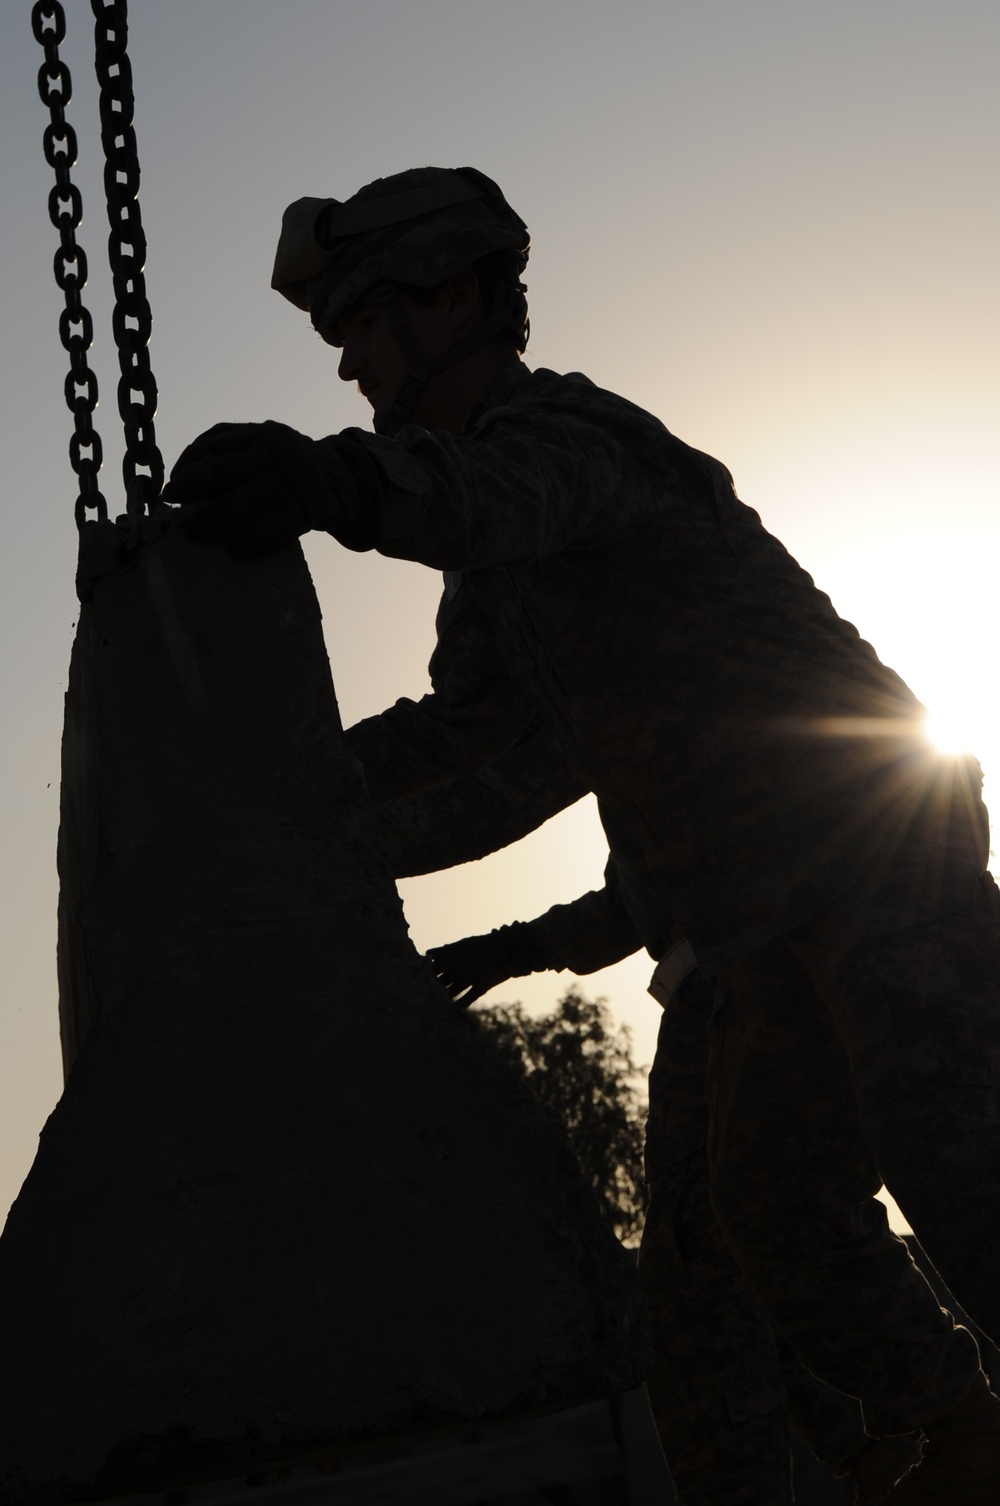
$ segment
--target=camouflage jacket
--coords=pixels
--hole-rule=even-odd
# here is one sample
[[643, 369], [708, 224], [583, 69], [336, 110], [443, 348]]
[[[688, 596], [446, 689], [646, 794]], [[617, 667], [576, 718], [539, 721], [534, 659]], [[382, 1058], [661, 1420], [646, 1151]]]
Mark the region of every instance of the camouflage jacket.
[[932, 839], [953, 814], [952, 766], [935, 757], [919, 734], [920, 704], [735, 493], [726, 467], [680, 442], [654, 417], [581, 377], [516, 366], [504, 370], [461, 437], [405, 426], [394, 439], [349, 430], [380, 476], [379, 493], [343, 533], [345, 543], [463, 574], [462, 589], [441, 607], [431, 695], [360, 723], [348, 734], [378, 802], [481, 769], [513, 744], [539, 711], [583, 786], [595, 791], [630, 913], [633, 889], [662, 897], [663, 913], [678, 920], [704, 964], [718, 966], [806, 919], [904, 842]]

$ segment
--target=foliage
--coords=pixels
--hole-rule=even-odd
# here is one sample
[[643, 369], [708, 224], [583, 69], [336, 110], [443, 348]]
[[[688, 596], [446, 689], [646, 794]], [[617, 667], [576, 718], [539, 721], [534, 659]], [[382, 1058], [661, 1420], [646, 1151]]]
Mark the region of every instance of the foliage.
[[605, 1214], [618, 1237], [626, 1243], [635, 1242], [641, 1231], [645, 1205], [642, 1153], [646, 1107], [635, 1085], [643, 1070], [633, 1062], [631, 1033], [625, 1025], [616, 1030], [605, 999], [587, 1000], [575, 986], [570, 986], [552, 1014], [531, 1018], [520, 1003], [498, 1004], [473, 1011], [472, 1016], [505, 1060], [526, 1079], [545, 1111], [561, 1125], [586, 1180], [593, 1186]]

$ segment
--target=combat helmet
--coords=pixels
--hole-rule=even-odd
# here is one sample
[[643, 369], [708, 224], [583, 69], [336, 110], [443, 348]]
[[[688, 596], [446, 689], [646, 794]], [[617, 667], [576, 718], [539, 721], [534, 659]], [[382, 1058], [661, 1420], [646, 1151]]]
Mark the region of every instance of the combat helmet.
[[[301, 198], [285, 211], [270, 285], [307, 313], [323, 339], [334, 346], [344, 343], [338, 321], [362, 295], [385, 303], [409, 366], [409, 375], [379, 428], [391, 434], [410, 416], [428, 378], [505, 333], [522, 352], [528, 337], [527, 303], [521, 278], [531, 246], [526, 226], [507, 203], [497, 184], [474, 168], [445, 169], [426, 166], [373, 181], [346, 200]], [[431, 362], [426, 358], [408, 322], [398, 291], [400, 285], [429, 289], [485, 259], [502, 262], [501, 274], [483, 282], [486, 317], [483, 324]]]

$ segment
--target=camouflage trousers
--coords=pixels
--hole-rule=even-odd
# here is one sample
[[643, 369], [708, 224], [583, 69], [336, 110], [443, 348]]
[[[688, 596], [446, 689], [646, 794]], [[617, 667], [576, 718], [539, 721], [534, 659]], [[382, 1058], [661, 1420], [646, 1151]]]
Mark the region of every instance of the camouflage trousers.
[[789, 1426], [837, 1472], [860, 1452], [867, 1439], [858, 1402], [815, 1379], [780, 1341], [722, 1233], [711, 1206], [707, 1157], [709, 1108], [705, 1090], [712, 988], [697, 972], [690, 976], [665, 1012], [650, 1081], [650, 1109], [646, 1138], [646, 1175], [650, 1198], [639, 1256], [640, 1281], [649, 1302], [656, 1356], [649, 1383], [650, 1398], [664, 1450], [681, 1500], [687, 1506], [785, 1506], [792, 1501]]
[[[915, 1229], [918, 1239], [967, 1311], [994, 1337], [1000, 1327], [995, 1253], [1000, 1243], [1000, 897], [991, 879], [967, 868], [944, 881], [903, 866], [857, 886], [822, 915], [735, 966], [704, 1003], [698, 1034], [697, 999], [686, 993], [666, 1011], [651, 1080], [647, 1157], [651, 1202], [640, 1258], [641, 1279], [651, 1304], [658, 1357], [649, 1390], [683, 1502], [772, 1506], [789, 1501], [785, 1413], [818, 1455], [837, 1465], [859, 1450], [858, 1416], [838, 1393], [860, 1398], [869, 1435], [908, 1431], [945, 1410], [965, 1392], [979, 1365], [975, 1342], [939, 1305], [873, 1196], [884, 1181]], [[761, 1306], [809, 1371], [780, 1364]]]
[[870, 1433], [904, 1432], [943, 1412], [964, 1393], [979, 1365], [975, 1342], [940, 1307], [872, 1196], [884, 1181], [932, 1262], [969, 1315], [994, 1339], [1000, 1330], [996, 1252], [1000, 1242], [1000, 895], [989, 874], [954, 872], [935, 894], [925, 870], [900, 868], [858, 886], [821, 915], [735, 967], [720, 989], [709, 1041], [709, 1169], [712, 1207], [732, 1248], [773, 1320], [808, 1368], [838, 1389], [860, 1397]]

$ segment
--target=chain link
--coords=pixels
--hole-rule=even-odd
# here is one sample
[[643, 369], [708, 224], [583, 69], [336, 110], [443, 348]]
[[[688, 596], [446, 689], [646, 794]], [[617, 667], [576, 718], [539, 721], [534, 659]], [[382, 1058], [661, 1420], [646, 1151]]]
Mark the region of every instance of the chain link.
[[134, 516], [153, 509], [163, 484], [164, 464], [156, 442], [154, 423], [158, 393], [147, 350], [152, 320], [143, 277], [146, 248], [138, 199], [140, 173], [133, 122], [134, 104], [131, 69], [127, 53], [128, 25], [126, 0], [90, 0], [95, 19], [96, 65], [100, 91], [101, 134], [105, 157], [104, 179], [110, 229], [109, 254], [115, 297], [113, 324], [121, 375], [118, 387], [118, 405], [125, 431], [123, 473], [129, 513]]
[[[91, 317], [80, 296], [87, 280], [87, 260], [75, 234], [82, 220], [82, 201], [79, 189], [71, 182], [70, 170], [77, 162], [77, 138], [64, 116], [73, 92], [69, 70], [59, 57], [59, 46], [65, 36], [65, 13], [57, 0], [41, 0], [33, 6], [31, 18], [33, 34], [44, 50], [45, 60], [38, 74], [38, 93], [50, 112], [50, 122], [43, 135], [43, 152], [57, 179], [48, 201], [50, 219], [59, 232], [60, 244], [54, 259], [55, 279], [65, 298], [65, 307], [59, 319], [60, 341], [70, 357], [70, 369], [63, 389], [76, 426], [70, 444], [70, 461], [81, 487], [74, 507], [77, 526], [82, 528], [86, 522], [107, 520], [107, 504], [97, 482], [102, 460], [102, 443], [92, 421], [98, 398], [97, 377], [88, 365], [87, 353], [92, 344], [93, 328]], [[96, 519], [87, 519], [88, 509], [95, 511]]]

